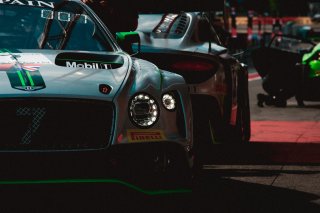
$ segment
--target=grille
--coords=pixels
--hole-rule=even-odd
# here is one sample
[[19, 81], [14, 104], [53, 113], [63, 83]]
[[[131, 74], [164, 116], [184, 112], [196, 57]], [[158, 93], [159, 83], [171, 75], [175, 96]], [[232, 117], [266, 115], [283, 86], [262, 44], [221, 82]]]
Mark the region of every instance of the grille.
[[0, 133], [1, 137], [0, 142], [0, 150], [60, 150], [83, 149], [93, 149], [105, 147], [108, 143], [112, 134], [113, 114], [113, 104], [101, 101], [96, 101], [61, 99], [37, 99], [35, 100], [21, 99], [0, 100]]
[[177, 34], [181, 34], [185, 32], [187, 27], [188, 21], [188, 17], [184, 14], [182, 14], [180, 18], [179, 23], [175, 31]]

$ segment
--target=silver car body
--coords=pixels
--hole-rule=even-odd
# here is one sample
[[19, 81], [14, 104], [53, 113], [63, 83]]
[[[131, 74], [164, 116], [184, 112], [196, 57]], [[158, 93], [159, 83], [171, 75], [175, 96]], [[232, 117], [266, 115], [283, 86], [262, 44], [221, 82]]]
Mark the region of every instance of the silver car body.
[[[113, 145], [151, 142], [160, 143], [164, 141], [178, 143], [183, 146], [185, 150], [190, 151], [192, 144], [192, 116], [188, 89], [183, 78], [179, 75], [158, 69], [155, 65], [147, 61], [131, 57], [120, 49], [107, 29], [89, 7], [78, 1], [68, 1], [68, 4], [78, 5], [87, 14], [87, 18], [101, 30], [102, 34], [107, 35], [112, 51], [63, 50], [52, 50], [48, 48], [30, 49], [4, 47], [0, 53], [0, 84], [1, 90], [0, 99], [1, 103], [12, 100], [16, 101], [23, 100], [72, 100], [76, 109], [78, 100], [101, 101], [112, 105], [113, 113], [108, 119], [112, 120], [109, 140], [104, 141], [98, 149], [107, 149]], [[160, 115], [155, 124], [148, 128], [142, 128], [135, 125], [130, 117], [129, 108], [130, 101], [135, 94], [149, 94], [157, 103]], [[43, 8], [42, 13], [54, 10], [52, 1], [44, 3], [37, 1], [26, 1], [20, 0], [21, 4], [13, 1], [8, 1], [0, 3], [0, 11], [8, 6], [22, 7], [26, 8], [35, 6]], [[91, 150], [90, 145], [67, 148], [48, 148], [40, 146], [32, 147], [32, 140], [28, 140], [29, 148], [27, 144], [23, 150], [32, 151], [76, 151]], [[173, 111], [166, 110], [162, 103], [162, 94], [173, 92], [176, 94], [177, 103], [177, 109]], [[12, 82], [8, 77], [8, 72], [15, 72], [14, 68], [24, 70], [30, 68], [31, 70], [28, 75], [23, 76], [26, 82]], [[33, 68], [40, 74], [44, 85], [37, 86], [35, 82], [25, 85]], [[114, 68], [110, 64], [103, 67], [103, 63], [107, 64], [112, 62], [95, 63], [99, 59], [112, 56], [122, 61], [119, 67]], [[41, 128], [41, 123], [39, 119], [39, 128], [33, 129], [29, 126], [24, 126], [33, 138]], [[19, 144], [23, 143], [23, 133], [15, 148], [2, 149], [1, 151], [20, 151]], [[104, 91], [99, 86], [107, 84], [109, 91]], [[57, 59], [66, 61], [64, 65], [57, 64]], [[48, 131], [54, 138], [55, 130]], [[182, 122], [183, 129], [176, 124]], [[81, 56], [81, 61], [77, 60], [77, 56]], [[31, 114], [32, 118], [36, 116], [35, 112]], [[38, 106], [32, 106], [31, 111]], [[97, 128], [103, 124], [97, 123]], [[5, 13], [0, 13], [0, 17]], [[12, 86], [21, 83], [21, 85]]]
[[[238, 77], [247, 74], [242, 70], [244, 69], [241, 64], [227, 53], [227, 49], [220, 44], [218, 38], [210, 44], [206, 41], [201, 41], [198, 37], [198, 25], [201, 14], [200, 12], [182, 12], [180, 15], [175, 13], [167, 14], [167, 16], [173, 16], [172, 20], [179, 16], [185, 16], [185, 20], [182, 27], [178, 29], [182, 31], [179, 36], [175, 37], [165, 36], [166, 37], [157, 36], [155, 30], [161, 27], [161, 23], [167, 22], [163, 18], [165, 14], [139, 14], [139, 23], [137, 31], [139, 33], [141, 40], [141, 49], [143, 53], [164, 53], [162, 52], [184, 55], [188, 54], [200, 58], [208, 58], [218, 66], [215, 73], [208, 79], [199, 83], [187, 82], [191, 95], [206, 95], [214, 98], [218, 103], [221, 115], [224, 116], [228, 114], [226, 122], [235, 127], [237, 118], [237, 93]], [[225, 107], [225, 102], [228, 98], [226, 97], [229, 96], [229, 100], [231, 103], [231, 107]], [[141, 57], [153, 61], [155, 64], [157, 60], [152, 60], [147, 57]], [[174, 72], [176, 70], [165, 67], [165, 68]], [[161, 63], [157, 63], [159, 67], [163, 67]], [[229, 61], [223, 65], [223, 61]], [[208, 50], [210, 45], [211, 51]], [[231, 75], [228, 77], [225, 75]], [[214, 30], [212, 33], [215, 34]]]

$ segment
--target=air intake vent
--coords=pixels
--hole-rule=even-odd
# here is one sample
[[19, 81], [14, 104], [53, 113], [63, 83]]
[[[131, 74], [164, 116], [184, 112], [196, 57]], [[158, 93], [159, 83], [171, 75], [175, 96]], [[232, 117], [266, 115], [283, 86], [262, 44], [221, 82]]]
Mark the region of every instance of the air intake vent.
[[7, 99], [0, 101], [0, 115], [2, 119], [0, 126], [1, 141], [0, 146], [0, 150], [69, 150], [92, 149], [102, 148], [108, 145], [112, 133], [113, 113], [113, 104], [101, 101], [95, 101], [67, 99]]
[[178, 34], [184, 33], [187, 27], [188, 21], [188, 17], [184, 14], [183, 13], [180, 17], [179, 23], [175, 31]]
[[165, 14], [162, 18], [159, 24], [153, 30], [153, 36], [156, 38], [171, 38], [173, 39], [182, 37], [186, 31], [188, 27], [189, 21], [189, 17], [184, 13], [180, 13], [182, 14]]

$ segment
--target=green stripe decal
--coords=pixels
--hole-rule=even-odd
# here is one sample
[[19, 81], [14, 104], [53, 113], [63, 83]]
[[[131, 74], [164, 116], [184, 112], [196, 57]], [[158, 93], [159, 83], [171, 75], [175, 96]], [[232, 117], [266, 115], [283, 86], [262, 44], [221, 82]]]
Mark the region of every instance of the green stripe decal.
[[160, 86], [159, 90], [161, 91], [163, 87], [163, 79], [164, 81], [163, 77], [164, 78], [162, 73], [159, 68], [156, 69], [159, 74], [160, 82], [159, 88]]
[[193, 191], [190, 189], [183, 189], [163, 190], [146, 190], [134, 185], [127, 182], [116, 179], [52, 179], [50, 180], [25, 180], [5, 181], [0, 181], [0, 185], [21, 185], [42, 184], [66, 184], [75, 183], [73, 184], [82, 183], [104, 183], [117, 184], [122, 185], [147, 195], [158, 195], [175, 194], [186, 193], [190, 193]]
[[31, 72], [23, 69], [21, 71], [19, 67], [13, 67], [6, 72], [10, 82], [12, 88], [21, 90], [26, 91], [33, 91], [42, 89], [46, 88], [45, 82], [44, 81], [39, 71], [39, 70]]
[[35, 84], [31, 76], [29, 71], [26, 71], [26, 74], [30, 82], [31, 87], [32, 86], [35, 86]]
[[26, 84], [21, 72], [22, 71], [17, 71], [18, 76], [20, 80], [22, 86], [26, 86]]

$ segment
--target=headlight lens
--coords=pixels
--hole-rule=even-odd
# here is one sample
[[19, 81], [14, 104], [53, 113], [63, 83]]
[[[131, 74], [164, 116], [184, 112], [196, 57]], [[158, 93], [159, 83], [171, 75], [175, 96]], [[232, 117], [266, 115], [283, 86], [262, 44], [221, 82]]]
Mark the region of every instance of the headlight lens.
[[129, 109], [129, 113], [130, 117], [135, 125], [146, 128], [150, 127], [154, 124], [155, 124], [159, 117], [159, 108], [155, 100], [150, 95], [144, 94], [138, 94], [133, 97], [130, 102]]
[[162, 98], [162, 103], [165, 108], [170, 111], [172, 111], [176, 109], [176, 101], [173, 95], [167, 93], [163, 95]]

